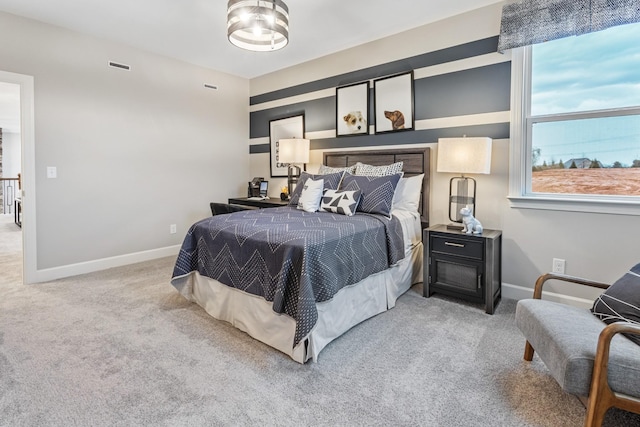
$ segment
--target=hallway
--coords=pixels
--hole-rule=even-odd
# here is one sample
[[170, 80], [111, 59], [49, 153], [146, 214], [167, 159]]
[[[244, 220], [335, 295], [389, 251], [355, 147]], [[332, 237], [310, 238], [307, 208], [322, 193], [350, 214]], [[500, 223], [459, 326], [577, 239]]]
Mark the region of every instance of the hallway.
[[[13, 213], [12, 215], [0, 215], [0, 285], [7, 283], [14, 283], [17, 281], [21, 282], [22, 270], [22, 235], [21, 228], [15, 225]], [[0, 293], [2, 292], [2, 288], [0, 288]]]

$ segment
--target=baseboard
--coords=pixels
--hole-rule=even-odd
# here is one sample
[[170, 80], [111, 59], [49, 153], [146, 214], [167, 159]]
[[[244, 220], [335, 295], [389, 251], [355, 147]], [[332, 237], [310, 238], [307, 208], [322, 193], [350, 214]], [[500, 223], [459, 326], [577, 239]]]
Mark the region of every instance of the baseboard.
[[44, 282], [98, 271], [137, 263], [169, 256], [178, 255], [181, 245], [176, 245], [167, 247], [144, 251], [123, 255], [84, 262], [80, 263], [45, 269], [37, 270], [35, 274], [35, 282]]
[[[593, 304], [593, 300], [556, 293], [543, 291], [543, 298], [546, 300], [558, 302], [577, 307], [584, 308], [591, 308]], [[532, 298], [533, 294], [533, 288], [529, 288], [505, 283], [502, 283], [502, 297], [506, 299], [512, 299], [516, 300]]]

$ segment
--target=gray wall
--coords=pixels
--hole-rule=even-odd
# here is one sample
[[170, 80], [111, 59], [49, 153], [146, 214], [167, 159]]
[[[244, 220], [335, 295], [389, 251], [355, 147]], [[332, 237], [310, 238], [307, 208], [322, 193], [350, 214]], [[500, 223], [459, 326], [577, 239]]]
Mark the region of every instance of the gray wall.
[[[124, 264], [130, 255], [179, 245], [187, 229], [193, 222], [210, 214], [208, 202], [244, 193], [249, 173], [249, 159], [247, 153], [249, 80], [206, 69], [0, 12], [0, 70], [34, 76], [35, 92], [35, 171], [37, 230], [37, 270], [44, 270], [115, 258]], [[108, 60], [131, 65], [131, 72], [107, 67]], [[57, 166], [58, 179], [46, 179], [47, 166]], [[219, 91], [204, 89], [203, 83], [218, 85]], [[169, 224], [177, 224], [177, 234], [169, 234]]]
[[[485, 228], [501, 229], [503, 233], [503, 280], [505, 295], [516, 298], [529, 296], [537, 275], [551, 270], [552, 258], [566, 259], [566, 273], [606, 281], [613, 281], [638, 261], [634, 244], [640, 234], [634, 226], [639, 220], [633, 216], [551, 211], [512, 208], [508, 202], [509, 146], [521, 142], [509, 140], [510, 104], [510, 52], [501, 55], [490, 49], [500, 29], [501, 4], [496, 4], [293, 67], [251, 80], [251, 175], [269, 175], [268, 120], [292, 112], [305, 112], [308, 135], [312, 140], [311, 171], [319, 166], [323, 149], [372, 148], [408, 145], [432, 147], [432, 184], [430, 218], [432, 224], [448, 222], [447, 199], [450, 174], [436, 173], [437, 138], [451, 136], [491, 136], [494, 140], [491, 175], [478, 176], [478, 196], [477, 213]], [[416, 131], [402, 133], [335, 138], [335, 87], [395, 73], [402, 69], [415, 69]], [[590, 300], [595, 294], [575, 287], [561, 288], [556, 286], [548, 288], [557, 293]]]

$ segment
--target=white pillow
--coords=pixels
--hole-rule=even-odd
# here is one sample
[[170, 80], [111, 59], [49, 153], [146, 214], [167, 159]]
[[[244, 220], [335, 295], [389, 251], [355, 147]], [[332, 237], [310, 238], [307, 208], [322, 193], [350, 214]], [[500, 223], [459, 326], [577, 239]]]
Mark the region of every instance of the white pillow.
[[314, 179], [307, 179], [304, 184], [304, 186], [298, 200], [297, 208], [309, 212], [315, 212], [319, 210], [324, 188], [324, 179], [312, 180]]
[[361, 191], [341, 191], [328, 189], [324, 193], [321, 204], [321, 210], [329, 212], [336, 213], [348, 216], [353, 216], [356, 212], [357, 207], [361, 196]]
[[397, 209], [405, 210], [414, 212], [418, 212], [421, 192], [424, 178], [424, 174], [414, 176], [400, 179], [395, 191], [392, 203], [392, 210]]

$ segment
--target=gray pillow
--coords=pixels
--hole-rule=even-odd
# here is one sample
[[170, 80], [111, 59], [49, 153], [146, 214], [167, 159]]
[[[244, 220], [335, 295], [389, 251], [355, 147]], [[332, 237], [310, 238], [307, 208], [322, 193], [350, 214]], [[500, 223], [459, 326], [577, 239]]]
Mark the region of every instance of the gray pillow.
[[315, 180], [320, 179], [324, 179], [324, 189], [330, 189], [337, 190], [340, 183], [345, 172], [340, 172], [328, 174], [320, 175], [313, 175], [306, 172], [302, 172], [299, 178], [296, 186], [290, 197], [289, 206], [293, 206], [297, 207], [300, 195], [303, 189], [306, 180], [310, 178]]
[[398, 174], [378, 177], [368, 176], [360, 176], [345, 174], [339, 190], [354, 191], [361, 191], [361, 198], [360, 202], [357, 206], [357, 211], [384, 215], [390, 218], [390, 213], [395, 189], [402, 174]]
[[[595, 301], [591, 309], [592, 313], [606, 323], [611, 324], [617, 322], [629, 322], [640, 325], [640, 263], [633, 267], [623, 276], [608, 288]], [[640, 346], [640, 335], [626, 334], [628, 338]]]

